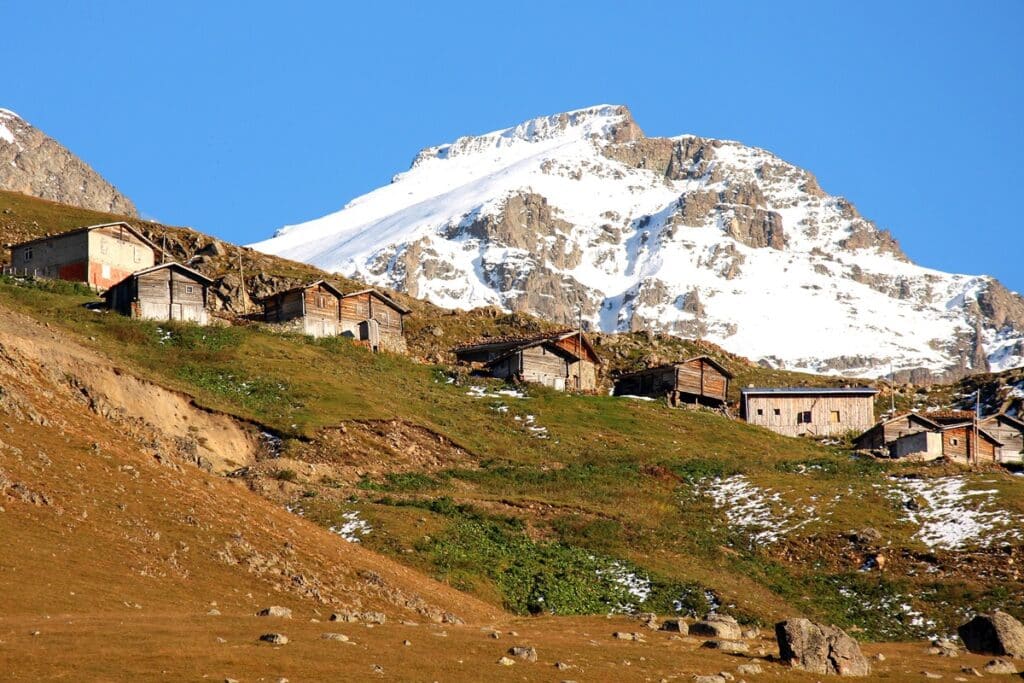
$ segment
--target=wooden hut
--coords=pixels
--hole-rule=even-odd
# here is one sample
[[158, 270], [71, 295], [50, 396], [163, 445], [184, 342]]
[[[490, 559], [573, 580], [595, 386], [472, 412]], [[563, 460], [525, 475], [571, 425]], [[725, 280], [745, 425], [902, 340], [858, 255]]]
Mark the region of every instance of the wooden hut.
[[1002, 443], [992, 435], [972, 422], [964, 422], [957, 424], [949, 424], [943, 425], [941, 430], [943, 455], [952, 460], [970, 464], [981, 463], [996, 463], [1000, 462]]
[[702, 355], [679, 362], [653, 367], [619, 376], [616, 380], [614, 390], [615, 395], [630, 395], [660, 397], [666, 397], [673, 406], [682, 403], [702, 404], [717, 408], [726, 403], [729, 382], [733, 375], [718, 362], [706, 355]]
[[407, 349], [404, 334], [404, 318], [412, 311], [374, 289], [366, 289], [360, 291], [344, 294], [340, 297], [340, 333], [365, 343], [375, 350], [382, 349], [403, 354]]
[[938, 423], [916, 412], [905, 412], [880, 421], [857, 437], [854, 442], [855, 448], [863, 450], [880, 451], [889, 451], [892, 444], [900, 439], [914, 434], [926, 432], [938, 433], [942, 429]]
[[321, 280], [309, 284], [278, 292], [262, 299], [265, 322], [287, 325], [313, 337], [347, 336], [375, 351], [382, 349], [398, 352], [406, 351], [404, 335], [404, 316], [409, 314], [410, 310], [375, 290], [370, 289], [346, 294], [328, 282]]
[[192, 322], [202, 325], [208, 324], [208, 289], [214, 281], [179, 263], [172, 262], [155, 266], [135, 272], [106, 291], [105, 296], [108, 308], [135, 318], [153, 320], [175, 320]]
[[864, 431], [874, 424], [874, 400], [877, 390], [869, 387], [822, 388], [808, 387], [784, 388], [742, 388], [740, 404], [741, 417], [749, 423], [759, 425], [786, 436], [822, 436], [839, 435], [852, 431]]
[[982, 418], [978, 425], [1002, 443], [1001, 462], [1017, 464], [1024, 462], [1024, 421], [1002, 413]]
[[128, 222], [116, 222], [83, 227], [11, 246], [11, 273], [80, 282], [99, 290], [108, 289], [133, 273], [154, 266], [159, 249]]
[[310, 336], [319, 337], [337, 336], [340, 332], [340, 300], [343, 293], [327, 281], [321, 280], [312, 283], [277, 292], [261, 300], [264, 312], [264, 322], [285, 325]]
[[567, 390], [588, 392], [597, 390], [598, 368], [602, 362], [582, 332], [569, 330], [528, 337], [502, 338], [456, 348], [453, 352], [459, 362], [470, 365], [493, 377], [540, 384], [562, 391]]

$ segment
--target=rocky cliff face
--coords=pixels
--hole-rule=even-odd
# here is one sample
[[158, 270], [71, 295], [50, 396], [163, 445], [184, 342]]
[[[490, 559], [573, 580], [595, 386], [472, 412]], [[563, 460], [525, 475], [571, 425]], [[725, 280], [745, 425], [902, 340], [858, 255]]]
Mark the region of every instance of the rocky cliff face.
[[684, 135], [672, 138], [646, 138], [625, 107], [600, 106], [529, 121], [508, 129], [424, 149], [393, 183], [352, 201], [339, 212], [302, 225], [286, 227], [256, 248], [410, 293], [454, 309], [490, 305], [567, 323], [582, 312], [586, 325], [605, 331], [654, 331], [701, 338], [774, 367], [855, 375], [888, 373], [889, 365], [947, 376], [1024, 365], [1024, 299], [987, 277], [941, 273], [912, 264], [891, 235], [863, 217], [847, 199], [825, 193], [812, 174], [762, 150], [735, 142]]
[[62, 203], [125, 216], [137, 216], [137, 211], [132, 202], [85, 163], [63, 146], [10, 111], [0, 109], [0, 189], [10, 190]]

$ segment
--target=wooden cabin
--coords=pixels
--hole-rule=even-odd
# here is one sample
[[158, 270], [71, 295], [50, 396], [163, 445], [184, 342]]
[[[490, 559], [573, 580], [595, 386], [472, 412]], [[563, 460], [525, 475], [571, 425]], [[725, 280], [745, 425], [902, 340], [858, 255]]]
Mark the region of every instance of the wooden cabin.
[[172, 262], [155, 266], [135, 272], [106, 291], [105, 296], [108, 308], [134, 318], [153, 320], [175, 320], [192, 322], [202, 325], [208, 324], [208, 291], [213, 281], [199, 273], [181, 264]]
[[740, 409], [742, 418], [749, 423], [762, 426], [787, 436], [826, 436], [839, 435], [852, 431], [864, 431], [874, 424], [874, 400], [877, 390], [867, 387], [823, 388], [806, 387], [786, 388], [750, 388], [741, 389]]
[[928, 432], [937, 433], [942, 430], [939, 424], [916, 412], [909, 412], [899, 414], [879, 422], [858, 436], [854, 442], [854, 448], [879, 452], [890, 452], [892, 444], [902, 438], [921, 433]]
[[958, 424], [947, 424], [942, 426], [942, 444], [943, 454], [946, 458], [963, 463], [973, 464], [978, 463], [1000, 463], [1002, 444], [999, 440], [982, 428], [975, 426], [973, 422], [965, 422]]
[[372, 288], [342, 295], [340, 299], [340, 333], [365, 343], [375, 350], [381, 349], [404, 354], [407, 349], [404, 333], [404, 318], [412, 311]]
[[136, 272], [154, 266], [159, 249], [130, 224], [123, 222], [115, 222], [84, 227], [11, 246], [11, 272], [45, 278], [66, 280], [86, 284], [98, 290], [106, 290]]
[[706, 355], [702, 355], [679, 362], [663, 365], [621, 375], [615, 380], [614, 395], [629, 395], [659, 397], [666, 397], [673, 406], [682, 403], [700, 404], [715, 407], [723, 406], [726, 402], [729, 382], [733, 375], [718, 362]]
[[577, 331], [562, 331], [529, 337], [505, 338], [459, 347], [453, 350], [458, 362], [470, 365], [493, 377], [539, 384], [561, 391], [593, 392], [597, 390], [598, 371], [601, 361], [586, 337]]
[[310, 336], [319, 337], [338, 336], [341, 330], [340, 319], [340, 301], [343, 293], [323, 279], [312, 283], [275, 293], [262, 299], [264, 322], [285, 325]]
[[382, 349], [397, 352], [405, 352], [404, 318], [411, 311], [375, 290], [364, 290], [346, 294], [324, 280], [276, 293], [263, 299], [264, 320], [269, 323], [288, 325], [313, 337], [347, 336], [375, 351]]
[[1003, 413], [982, 418], [979, 423], [980, 427], [1002, 443], [1001, 463], [1024, 464], [1024, 421]]

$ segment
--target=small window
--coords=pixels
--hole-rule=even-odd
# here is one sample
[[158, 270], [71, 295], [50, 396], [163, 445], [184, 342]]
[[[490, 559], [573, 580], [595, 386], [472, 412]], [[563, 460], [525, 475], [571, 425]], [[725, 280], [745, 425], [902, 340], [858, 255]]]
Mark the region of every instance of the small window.
[[192, 285], [186, 285], [185, 288], [185, 292], [186, 294], [190, 294], [194, 293], [194, 286]]
[[101, 254], [107, 254], [108, 252], [108, 247], [107, 240], [103, 238], [100, 239], [100, 244]]
[[774, 409], [773, 410], [773, 415], [776, 416], [781, 416], [781, 410], [780, 408], [776, 408]]
[[764, 412], [765, 411], [761, 408], [759, 408], [756, 410], [756, 414], [759, 416], [763, 416]]
[[31, 261], [33, 257], [33, 252], [32, 248], [27, 248], [24, 252], [23, 261], [27, 262]]
[[956, 446], [960, 445], [959, 444], [959, 439], [954, 437], [955, 438], [951, 438], [951, 445]]
[[802, 411], [797, 414], [797, 424], [811, 424], [811, 411]]
[[841, 418], [840, 411], [836, 410], [830, 411], [830, 422], [833, 424], [837, 424], [841, 422]]

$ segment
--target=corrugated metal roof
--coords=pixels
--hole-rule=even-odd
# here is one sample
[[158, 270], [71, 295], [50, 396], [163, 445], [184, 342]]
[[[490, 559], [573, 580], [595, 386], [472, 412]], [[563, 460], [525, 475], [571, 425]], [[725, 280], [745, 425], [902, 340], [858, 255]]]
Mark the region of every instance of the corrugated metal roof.
[[832, 387], [767, 387], [765, 388], [750, 387], [741, 389], [741, 395], [758, 394], [766, 394], [783, 395], [787, 394], [798, 395], [840, 395], [844, 394], [873, 395], [877, 394], [879, 390], [869, 387], [844, 387], [840, 388]]

